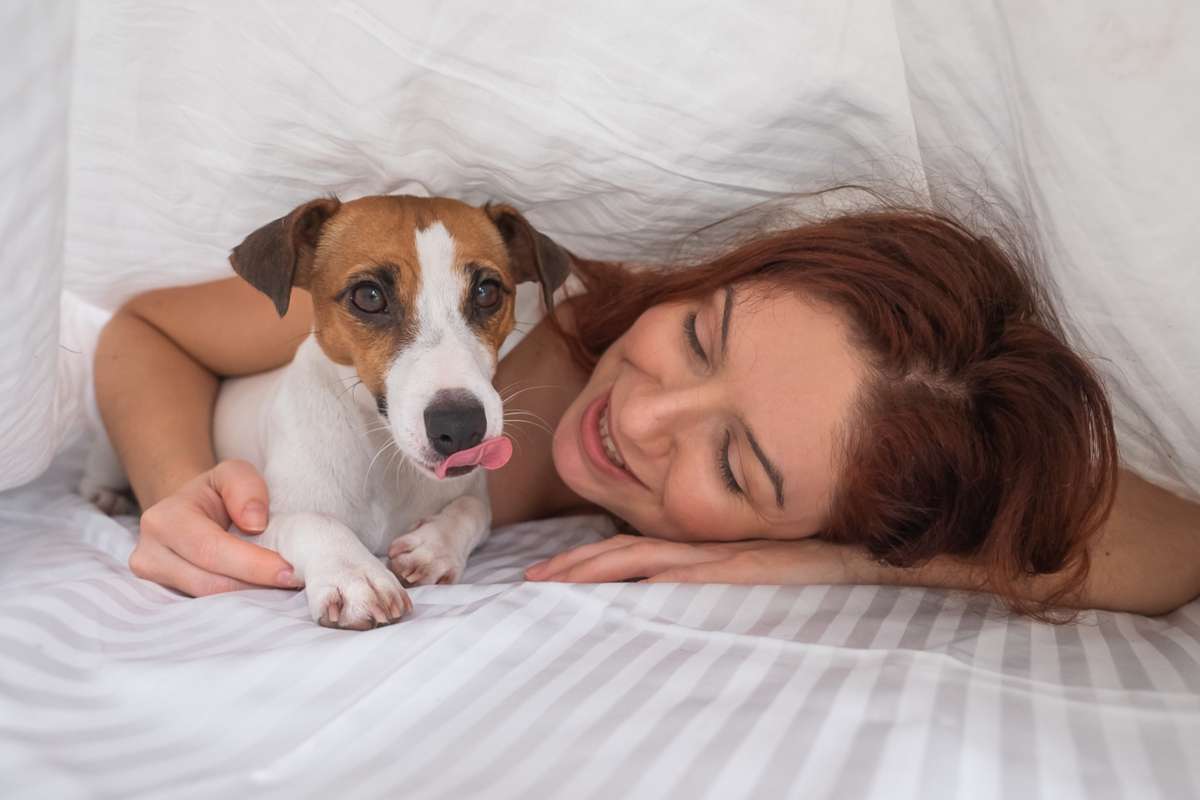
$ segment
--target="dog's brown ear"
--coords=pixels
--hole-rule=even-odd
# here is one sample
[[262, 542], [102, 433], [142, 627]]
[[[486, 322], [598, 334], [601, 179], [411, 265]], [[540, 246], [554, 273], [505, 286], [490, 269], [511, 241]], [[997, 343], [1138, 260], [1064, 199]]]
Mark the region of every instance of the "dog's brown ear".
[[230, 262], [237, 274], [272, 300], [279, 315], [284, 316], [288, 309], [292, 287], [308, 288], [312, 265], [322, 226], [341, 207], [337, 198], [321, 198], [301, 205], [286, 216], [275, 220], [248, 235], [231, 253]]
[[541, 283], [544, 302], [547, 310], [553, 309], [553, 293], [568, 278], [572, 258], [567, 251], [532, 227], [520, 213], [510, 206], [503, 204], [489, 204], [484, 208], [500, 232], [507, 248], [517, 282], [537, 281]]

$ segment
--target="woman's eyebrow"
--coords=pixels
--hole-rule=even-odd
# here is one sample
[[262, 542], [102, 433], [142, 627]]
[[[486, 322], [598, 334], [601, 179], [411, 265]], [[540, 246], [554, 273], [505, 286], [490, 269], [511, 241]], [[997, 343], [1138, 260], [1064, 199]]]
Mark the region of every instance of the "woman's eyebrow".
[[732, 286], [725, 286], [725, 304], [722, 314], [721, 337], [721, 347], [722, 357], [724, 356], [728, 339], [732, 311], [734, 303], [734, 290]]
[[775, 497], [778, 508], [784, 509], [783, 479], [779, 470], [767, 456], [745, 420], [742, 420], [742, 426], [753, 452], [761, 464], [772, 484], [775, 492]]

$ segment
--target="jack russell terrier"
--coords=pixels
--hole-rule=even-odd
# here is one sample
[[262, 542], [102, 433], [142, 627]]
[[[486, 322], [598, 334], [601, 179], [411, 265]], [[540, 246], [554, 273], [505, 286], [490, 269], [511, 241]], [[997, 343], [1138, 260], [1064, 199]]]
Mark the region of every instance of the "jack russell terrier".
[[[491, 382], [502, 343], [513, 328], [515, 285], [539, 280], [546, 307], [570, 270], [570, 255], [532, 227], [509, 205], [472, 206], [445, 198], [374, 196], [343, 203], [335, 199], [315, 199], [250, 234], [230, 255], [236, 273], [270, 298], [281, 317], [286, 313], [292, 287], [305, 288], [313, 298], [314, 328], [289, 365], [268, 374], [226, 381], [217, 400], [214, 437], [219, 458], [244, 458], [262, 470], [270, 491], [270, 524], [254, 541], [281, 553], [305, 584], [312, 619], [328, 626], [363, 630], [399, 620], [412, 605], [398, 577], [411, 585], [454, 582], [462, 573], [467, 557], [489, 532], [491, 516], [484, 470], [501, 467], [511, 457], [512, 445], [502, 434], [504, 408]], [[391, 571], [376, 557], [390, 554]]]

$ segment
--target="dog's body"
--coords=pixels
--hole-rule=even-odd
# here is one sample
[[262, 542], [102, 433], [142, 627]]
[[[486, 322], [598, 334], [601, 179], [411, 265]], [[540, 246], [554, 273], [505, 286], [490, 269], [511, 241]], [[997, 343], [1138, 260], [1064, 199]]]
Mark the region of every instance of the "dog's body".
[[[392, 621], [403, 613], [409, 602], [396, 576], [411, 584], [453, 582], [460, 577], [468, 556], [489, 531], [490, 517], [485, 473], [478, 470], [459, 478], [440, 480], [417, 468], [393, 446], [390, 430], [381, 425], [375, 403], [363, 401], [365, 392], [351, 388], [357, 377], [353, 370], [328, 360], [314, 336], [307, 338], [288, 367], [267, 374], [230, 381], [223, 386], [217, 403], [214, 438], [218, 458], [245, 458], [262, 471], [271, 493], [271, 521], [265, 532], [251, 540], [280, 552], [304, 582], [313, 619], [352, 628]], [[378, 559], [395, 552], [390, 569]], [[330, 619], [330, 605], [341, 605]]]
[[500, 346], [512, 328], [516, 283], [539, 280], [546, 304], [569, 270], [570, 256], [532, 228], [517, 211], [505, 206], [472, 207], [449, 199], [388, 196], [363, 198], [343, 204], [333, 198], [312, 201], [252, 233], [230, 255], [235, 271], [272, 300], [280, 316], [286, 313], [293, 287], [307, 288], [313, 299], [314, 328], [288, 366], [267, 374], [225, 382], [218, 399], [214, 435], [218, 458], [244, 457], [261, 469], [271, 494], [268, 528], [253, 541], [279, 551], [305, 585], [312, 617], [323, 624], [360, 629], [396, 621], [412, 606], [399, 578], [413, 584], [456, 581], [469, 554], [489, 531], [490, 517], [485, 469], [500, 467], [512, 452], [502, 433], [504, 408], [491, 382]]
[[[351, 369], [329, 362], [311, 335], [301, 346], [290, 366], [262, 374], [223, 382], [217, 402], [214, 425], [214, 444], [219, 459], [242, 458], [255, 465], [269, 482], [273, 514], [322, 508], [351, 528], [370, 554], [384, 557], [396, 536], [415, 529], [419, 522], [431, 520], [460, 495], [483, 499], [477, 535], [482, 535], [491, 516], [486, 503], [486, 476], [478, 471], [458, 479], [438, 480], [417, 469], [393, 446], [390, 432], [381, 425], [375, 404], [363, 402], [363, 391], [348, 388], [357, 378]], [[412, 574], [410, 582], [453, 580], [461, 573], [450, 570], [426, 575]], [[478, 542], [476, 537], [467, 547], [467, 552]], [[265, 542], [261, 536], [255, 536], [252, 541]]]

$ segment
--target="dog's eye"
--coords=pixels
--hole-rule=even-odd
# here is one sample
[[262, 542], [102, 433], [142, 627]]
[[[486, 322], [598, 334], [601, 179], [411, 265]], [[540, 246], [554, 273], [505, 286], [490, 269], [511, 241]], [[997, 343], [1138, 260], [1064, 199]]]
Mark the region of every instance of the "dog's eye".
[[474, 288], [473, 293], [474, 303], [478, 308], [486, 310], [495, 308], [500, 302], [502, 295], [502, 289], [500, 285], [497, 281], [490, 279], [479, 282]]
[[357, 309], [365, 313], [374, 314], [383, 312], [387, 307], [387, 299], [382, 289], [376, 283], [364, 282], [355, 286], [351, 293], [351, 301]]

